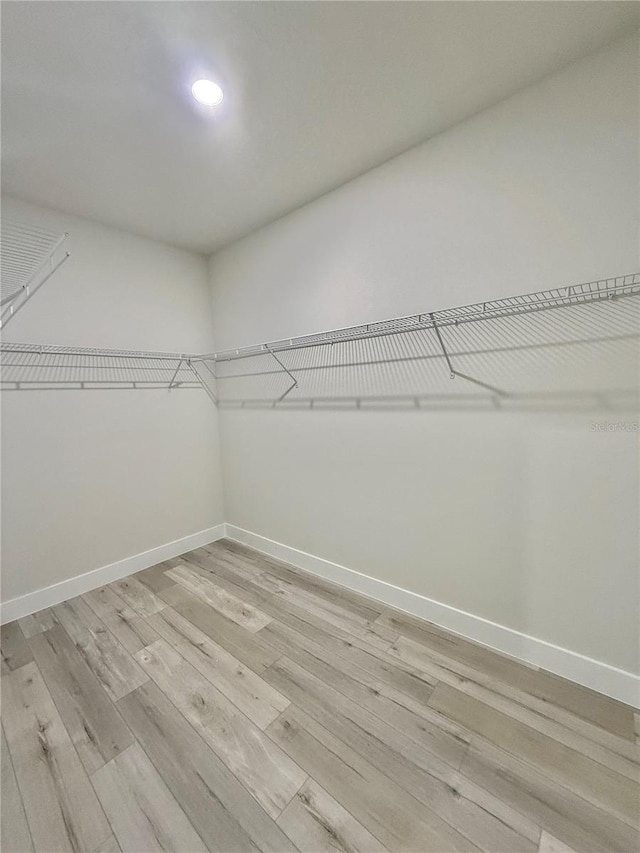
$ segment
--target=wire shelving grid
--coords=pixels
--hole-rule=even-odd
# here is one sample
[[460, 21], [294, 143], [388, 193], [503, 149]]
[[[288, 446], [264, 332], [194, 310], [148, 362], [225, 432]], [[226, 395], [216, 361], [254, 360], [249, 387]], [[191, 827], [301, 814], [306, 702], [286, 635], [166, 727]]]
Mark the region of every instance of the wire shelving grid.
[[3, 328], [65, 261], [70, 254], [62, 251], [62, 246], [68, 235], [26, 224], [3, 220], [0, 232], [0, 328]]
[[637, 404], [640, 327], [640, 272], [568, 287], [410, 316], [208, 354], [166, 353], [1, 343], [2, 388], [25, 390], [31, 388], [204, 388], [214, 402], [223, 407], [418, 407], [483, 407], [592, 406], [623, 407]]
[[340, 329], [210, 354], [214, 359], [219, 399], [222, 406], [249, 407], [377, 406], [381, 404], [418, 407], [443, 405], [515, 407], [546, 404], [626, 405], [636, 399], [638, 390], [638, 345], [640, 325], [640, 273], [592, 282]]

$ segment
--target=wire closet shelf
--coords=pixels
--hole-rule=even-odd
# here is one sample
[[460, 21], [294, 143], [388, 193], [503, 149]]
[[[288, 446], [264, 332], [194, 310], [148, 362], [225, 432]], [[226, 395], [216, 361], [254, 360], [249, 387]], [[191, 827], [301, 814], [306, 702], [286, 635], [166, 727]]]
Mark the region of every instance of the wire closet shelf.
[[229, 408], [378, 408], [481, 408], [592, 407], [616, 409], [637, 405], [640, 326], [640, 273], [475, 304], [207, 354], [186, 354], [75, 348], [26, 344], [0, 344], [3, 389], [132, 387], [203, 388], [217, 405]]
[[1, 249], [0, 254], [0, 328], [4, 327], [26, 303], [49, 279], [53, 274], [69, 257], [69, 252], [62, 252], [62, 246], [68, 235], [26, 224], [3, 220], [0, 232]]
[[144, 389], [203, 388], [216, 404], [213, 372], [205, 366], [203, 358], [197, 354], [73, 347], [1, 342], [0, 347], [1, 386], [3, 390], [126, 389]]

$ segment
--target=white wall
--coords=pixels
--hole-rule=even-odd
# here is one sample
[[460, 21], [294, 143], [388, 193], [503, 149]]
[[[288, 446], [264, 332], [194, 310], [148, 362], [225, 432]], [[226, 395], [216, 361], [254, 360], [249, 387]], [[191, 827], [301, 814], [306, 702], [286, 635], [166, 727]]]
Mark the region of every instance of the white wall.
[[[573, 415], [429, 412], [220, 411], [227, 522], [619, 668], [638, 672], [637, 435], [631, 433], [590, 431], [591, 421], [612, 419], [606, 415]], [[627, 273], [638, 269], [638, 65], [636, 38], [626, 39], [519, 94], [216, 254], [210, 266], [216, 348], [221, 349]]]
[[[163, 545], [223, 522], [223, 511], [216, 409], [204, 392], [197, 390], [4, 391], [2, 395], [2, 596], [3, 602]], [[206, 260], [201, 256], [7, 198], [2, 199], [2, 216], [69, 232], [68, 247], [72, 257], [4, 329], [3, 340], [82, 346], [197, 352], [211, 350], [212, 342]]]

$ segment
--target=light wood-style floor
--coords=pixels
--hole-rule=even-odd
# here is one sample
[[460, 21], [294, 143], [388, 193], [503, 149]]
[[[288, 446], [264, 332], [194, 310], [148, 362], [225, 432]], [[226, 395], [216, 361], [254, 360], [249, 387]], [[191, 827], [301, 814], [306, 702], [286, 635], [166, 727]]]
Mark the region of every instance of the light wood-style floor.
[[639, 811], [638, 715], [631, 708], [545, 672], [529, 668], [427, 624], [302, 573], [234, 543], [223, 540], [2, 628], [2, 851], [92, 852], [298, 851], [485, 851], [511, 853], [578, 851], [637, 851]]

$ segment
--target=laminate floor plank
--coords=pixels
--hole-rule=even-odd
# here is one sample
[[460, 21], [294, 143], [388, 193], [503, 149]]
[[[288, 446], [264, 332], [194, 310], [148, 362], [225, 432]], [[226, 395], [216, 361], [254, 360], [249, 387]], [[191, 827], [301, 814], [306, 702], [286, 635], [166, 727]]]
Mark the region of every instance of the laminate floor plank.
[[33, 637], [55, 626], [55, 619], [49, 607], [42, 610], [22, 618], [17, 621], [26, 639]]
[[94, 853], [122, 853], [121, 847], [113, 835], [111, 837], [92, 852]]
[[396, 784], [346, 744], [292, 704], [267, 730], [273, 739], [373, 835], [392, 851], [420, 851], [424, 853], [444, 853], [448, 851], [477, 851], [479, 848]]
[[194, 571], [212, 579], [229, 592], [261, 609], [276, 618], [280, 607], [288, 605], [288, 609], [295, 614], [305, 613], [306, 618], [316, 617], [324, 628], [333, 627], [366, 641], [375, 648], [386, 649], [398, 637], [396, 633], [374, 623], [379, 613], [367, 607], [360, 607], [335, 595], [332, 600], [302, 587], [296, 587], [293, 583], [266, 574], [253, 578], [240, 577], [222, 561], [213, 558], [201, 549], [189, 554], [189, 565]]
[[174, 584], [173, 580], [167, 577], [166, 572], [170, 566], [166, 564], [162, 563], [135, 573], [132, 577], [149, 588], [153, 593], [158, 593]]
[[3, 678], [3, 722], [15, 773], [22, 796], [35, 851], [63, 853], [70, 851], [77, 853], [95, 849], [109, 837], [111, 830], [69, 736], [35, 663], [31, 662]]
[[149, 675], [196, 729], [202, 737], [272, 817], [277, 818], [305, 780], [307, 775], [230, 701], [163, 640], [159, 641], [137, 653], [136, 658]]
[[266, 566], [265, 562], [260, 560], [254, 561], [239, 557], [230, 547], [231, 543], [230, 540], [218, 540], [218, 541], [204, 545], [200, 548], [187, 553], [185, 556], [195, 553], [205, 552], [209, 556], [214, 558], [217, 564], [221, 562], [227, 565], [233, 560], [233, 570], [234, 574], [242, 576], [248, 579], [259, 577], [265, 570]]
[[179, 585], [161, 591], [163, 600], [205, 634], [258, 674], [267, 666], [274, 662], [281, 654], [278, 650], [270, 647], [266, 638], [258, 637], [230, 620]]
[[274, 615], [267, 610], [271, 603], [272, 595], [256, 584], [255, 580], [238, 574], [234, 571], [224, 567], [207, 555], [203, 557], [196, 552], [191, 552], [183, 559], [170, 561], [173, 569], [186, 565], [197, 574], [215, 584], [234, 597], [264, 612], [268, 615]]
[[[103, 622], [127, 651], [132, 654], [155, 641], [159, 638], [146, 619], [131, 607], [109, 585], [85, 594], [82, 598]], [[163, 609], [167, 605], [163, 602]]]
[[[258, 591], [256, 598], [261, 608], [275, 619], [259, 632], [260, 638], [279, 648], [284, 655], [291, 648], [306, 648], [313, 653], [319, 646], [323, 647], [327, 656], [332, 659], [338, 656], [347, 663], [351, 663], [368, 672], [392, 690], [397, 690], [421, 706], [425, 708], [436, 680], [427, 677], [416, 669], [389, 658], [381, 650], [289, 602], [276, 599], [265, 599], [263, 592]], [[256, 595], [255, 589], [247, 592], [247, 596]]]
[[381, 603], [325, 579], [295, 568], [290, 565], [229, 539], [225, 539], [205, 546], [201, 549], [221, 560], [229, 562], [236, 572], [251, 573], [260, 581], [266, 573], [333, 601], [337, 599], [352, 606], [366, 618], [374, 620], [385, 611], [386, 606]]
[[33, 657], [24, 635], [17, 621], [1, 625], [0, 632], [0, 650], [2, 657], [3, 671], [11, 671], [19, 668], [32, 661]]
[[[329, 636], [329, 625], [306, 613], [299, 608], [281, 601], [271, 602], [260, 598], [260, 591], [243, 578], [236, 578], [234, 583], [227, 578], [229, 571], [225, 570], [220, 580], [236, 591], [241, 583], [248, 599], [278, 619], [259, 632], [274, 644], [279, 644], [283, 653], [300, 647], [300, 636], [286, 638], [286, 648], [282, 643], [280, 619], [293, 626], [307, 634], [316, 631], [315, 639], [323, 638], [332, 643], [331, 660], [342, 651], [352, 659], [359, 656], [362, 664], [368, 654], [375, 654], [380, 662], [373, 665], [379, 670], [386, 669], [396, 687], [402, 687], [405, 696], [420, 697], [423, 703], [428, 702], [430, 687], [424, 688], [416, 677], [428, 678], [432, 685], [443, 679], [454, 686], [463, 685], [461, 689], [483, 691], [485, 702], [489, 694], [480, 682], [500, 687], [505, 695], [491, 691], [495, 707], [504, 710], [506, 703], [513, 702], [511, 710], [518, 718], [529, 715], [527, 722], [547, 732], [555, 727], [554, 735], [567, 745], [576, 748], [588, 748], [594, 759], [608, 767], [633, 779], [638, 774], [638, 750], [634, 744], [542, 700], [530, 697], [521, 691], [483, 675], [477, 671], [461, 665], [451, 670], [443, 659], [436, 664], [430, 649], [427, 653], [423, 646], [408, 641], [420, 654], [416, 657], [401, 657], [407, 671], [414, 665], [411, 673], [399, 671], [397, 651], [392, 650], [391, 665], [388, 657], [377, 650], [361, 643], [354, 649], [348, 634], [337, 629]], [[344, 641], [344, 649], [338, 648], [340, 639]], [[373, 671], [371, 658], [367, 665]], [[511, 659], [503, 658], [511, 664]]]
[[282, 853], [296, 849], [289, 839], [200, 736], [187, 720], [154, 683], [147, 683], [119, 701], [118, 705], [141, 745], [209, 849], [220, 853], [261, 850], [265, 853]]
[[200, 559], [198, 565], [192, 565], [193, 570], [207, 576], [215, 578], [215, 582], [238, 597], [242, 597], [282, 623], [304, 633], [316, 631], [327, 639], [340, 640], [344, 647], [359, 649], [384, 661], [388, 669], [394, 672], [404, 669], [413, 675], [416, 673], [409, 667], [403, 667], [402, 663], [396, 659], [390, 660], [384, 652], [389, 643], [384, 642], [384, 648], [380, 648], [379, 635], [372, 643], [368, 641], [370, 637], [359, 636], [345, 630], [346, 625], [340, 626], [335, 622], [329, 622], [317, 613], [272, 594], [252, 581], [240, 576], [234, 576], [228, 569], [213, 568]]
[[401, 636], [386, 652], [388, 659], [401, 661], [404, 666], [412, 666], [426, 678], [431, 678], [434, 682], [442, 681], [450, 685], [466, 690], [466, 685], [473, 689], [478, 685], [495, 694], [517, 703], [533, 712], [556, 722], [612, 752], [633, 762], [638, 762], [640, 758], [637, 748], [633, 742], [585, 719], [552, 702], [531, 695], [507, 682], [488, 675], [479, 668], [473, 668], [453, 660], [410, 639]]
[[556, 705], [607, 730], [628, 740], [633, 740], [633, 708], [548, 672], [528, 666], [450, 633], [407, 616], [386, 612], [376, 621], [382, 625], [422, 644], [427, 648], [439, 652], [451, 660], [479, 669], [491, 678], [506, 682], [510, 685], [542, 701]]
[[[336, 587], [332, 590], [326, 590], [316, 584], [310, 583], [299, 574], [291, 579], [265, 571], [261, 574], [249, 579], [250, 583], [260, 588], [268, 594], [288, 601], [301, 607], [311, 613], [315, 613], [326, 621], [365, 639], [373, 645], [385, 648], [398, 637], [398, 632], [376, 625], [375, 631], [371, 626], [380, 615], [380, 610], [372, 607], [361, 597], [344, 597], [342, 588]], [[240, 561], [227, 553], [227, 561], [222, 557], [216, 558], [203, 549], [198, 549], [185, 556], [202, 569], [233, 579], [233, 570], [238, 567]]]
[[543, 831], [541, 835], [539, 847], [539, 853], [576, 853], [572, 849], [557, 839], [554, 838], [549, 834]]
[[364, 640], [371, 645], [384, 649], [388, 648], [399, 635], [391, 630], [385, 632], [382, 625], [377, 632], [370, 627], [372, 620], [368, 620], [347, 607], [343, 607], [339, 601], [332, 602], [304, 589], [296, 588], [292, 583], [268, 576], [264, 577], [269, 580], [265, 587], [274, 597], [291, 603], [311, 614], [315, 615], [329, 624]]
[[430, 699], [430, 705], [441, 713], [465, 726], [479, 735], [550, 776], [591, 802], [635, 827], [640, 826], [640, 787], [637, 783], [598, 764], [590, 758], [571, 749], [469, 696], [446, 685], [439, 684]]
[[283, 653], [308, 672], [396, 729], [431, 753], [454, 767], [459, 767], [471, 739], [465, 736], [462, 729], [454, 724], [449, 728], [445, 726], [439, 727], [431, 721], [437, 716], [398, 691], [377, 680], [367, 672], [336, 656], [328, 663], [327, 656], [318, 645], [313, 652], [291, 643], [282, 647]]
[[164, 608], [165, 604], [149, 587], [139, 582], [135, 577], [131, 576], [114, 582], [108, 586], [135, 611], [142, 617], [147, 617], [156, 613]]
[[640, 711], [333, 584], [234, 542], [218, 541], [2, 627], [0, 638], [3, 693], [2, 848], [12, 853], [145, 853], [156, 850], [225, 853], [441, 853], [460, 851], [491, 853], [635, 853], [640, 850]]
[[461, 767], [461, 773], [477, 785], [540, 825], [543, 829], [581, 853], [630, 853], [640, 848], [640, 835], [638, 830], [585, 800], [573, 791], [501, 749], [485, 741], [471, 745]]
[[229, 619], [249, 631], [254, 632], [259, 630], [271, 621], [271, 617], [261, 612], [248, 603], [238, 598], [194, 571], [185, 563], [168, 571], [167, 575], [194, 595], [217, 610]]
[[319, 853], [385, 853], [388, 849], [367, 830], [334, 799], [310, 778], [302, 787], [278, 819], [278, 823], [297, 844], [301, 851], [312, 851]]
[[[590, 738], [591, 729], [584, 733], [585, 724], [580, 723], [579, 730], [571, 728], [536, 709], [532, 709], [525, 699], [523, 703], [517, 693], [508, 697], [491, 689], [469, 675], [462, 676], [453, 670], [448, 669], [441, 665], [432, 664], [428, 666], [429, 674], [439, 679], [440, 684], [446, 684], [467, 695], [553, 739], [563, 745], [588, 756], [595, 761], [635, 782], [640, 782], [640, 751], [633, 749], [627, 741], [623, 741], [625, 747], [622, 754]], [[442, 719], [450, 720], [449, 716]]]
[[117, 700], [146, 681], [147, 677], [124, 648], [109, 631], [106, 626], [82, 598], [76, 598], [53, 607], [53, 611], [58, 622], [65, 630], [88, 665], [113, 701]]
[[33, 846], [22, 799], [18, 786], [3, 729], [2, 728], [0, 751], [1, 778], [0, 793], [0, 849], [5, 853], [31, 853]]
[[457, 770], [463, 758], [463, 752], [453, 767], [419, 746], [402, 732], [389, 725], [306, 672], [300, 667], [283, 658], [268, 669], [265, 675], [303, 711], [375, 767], [384, 775], [446, 820], [457, 831], [483, 850], [535, 851], [538, 842], [520, 835], [518, 831], [480, 806], [462, 795], [456, 785], [458, 778]]
[[168, 605], [162, 612], [149, 618], [150, 625], [191, 664], [261, 729], [265, 728], [288, 706], [289, 701], [264, 680]]
[[337, 630], [331, 632], [322, 629], [304, 619], [287, 612], [282, 612], [277, 621], [262, 629], [259, 635], [286, 654], [287, 645], [303, 648], [312, 653], [319, 647], [322, 648], [327, 659], [340, 658], [364, 670], [385, 684], [412, 698], [416, 702], [426, 707], [437, 680], [404, 663], [397, 664], [392, 660], [360, 646], [355, 639]]
[[133, 741], [133, 737], [100, 683], [66, 633], [59, 625], [50, 630], [35, 636], [29, 641], [36, 662], [79, 756], [87, 772], [91, 773], [129, 746]]
[[207, 853], [207, 847], [198, 834], [141, 747], [136, 742], [92, 775], [93, 785], [112, 826], [114, 833], [123, 853], [186, 853]]

